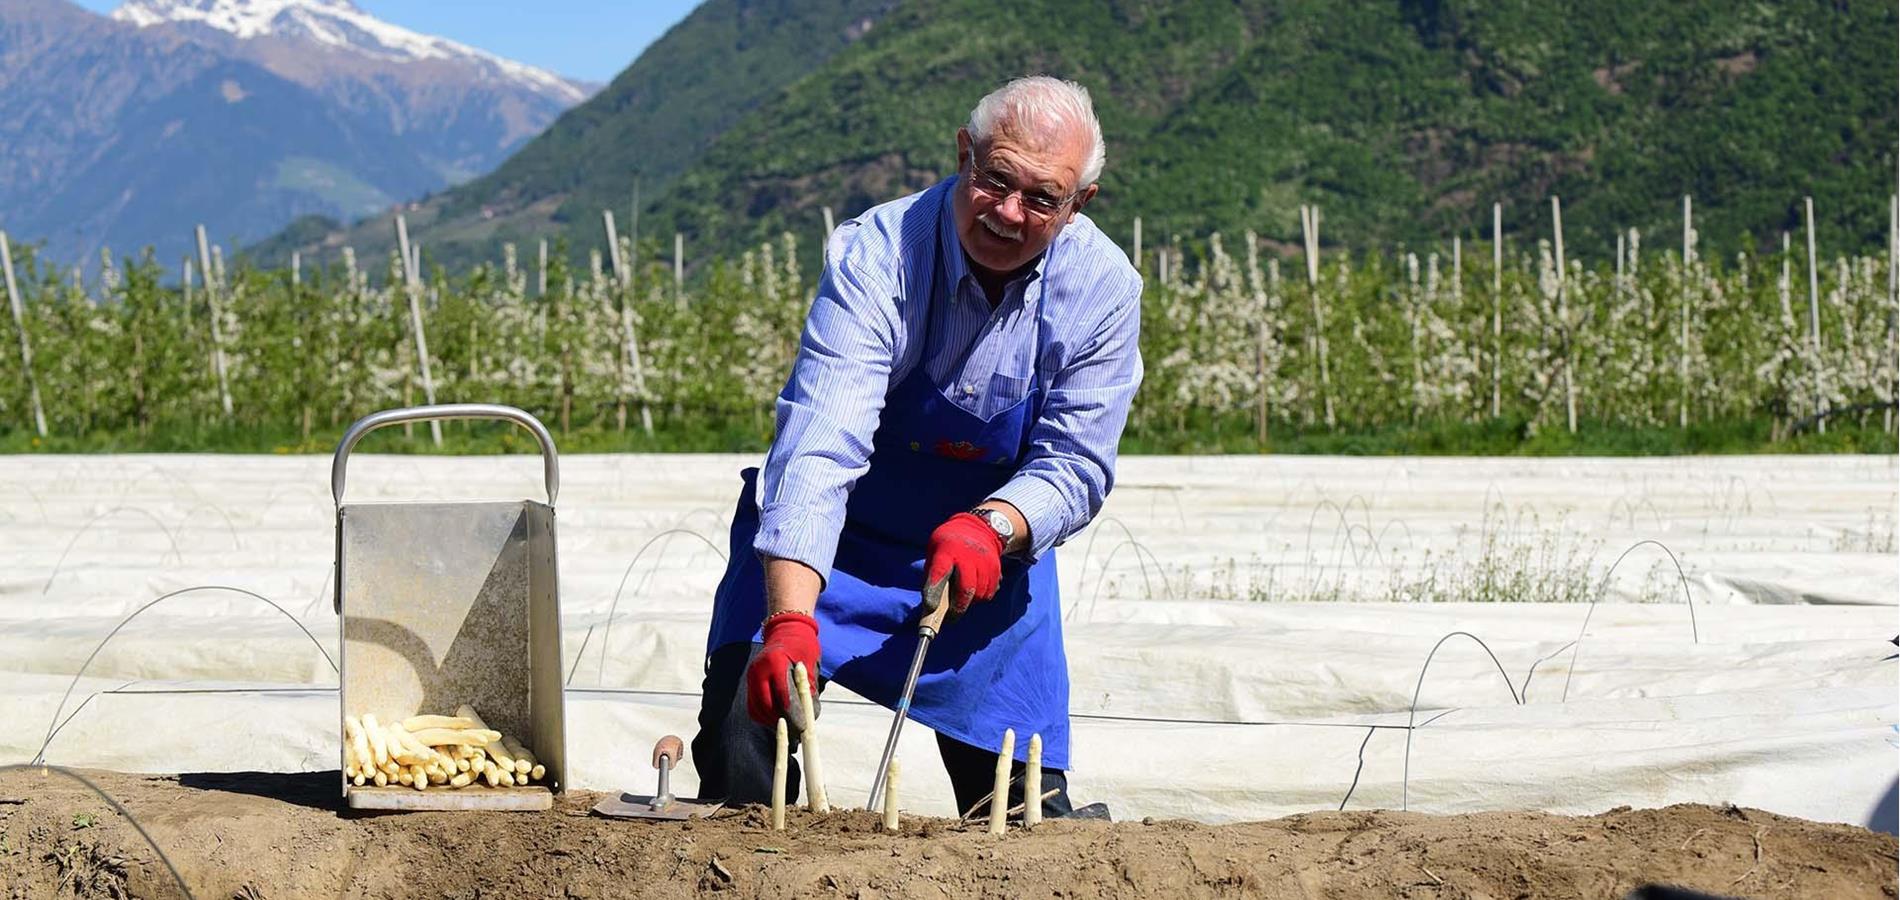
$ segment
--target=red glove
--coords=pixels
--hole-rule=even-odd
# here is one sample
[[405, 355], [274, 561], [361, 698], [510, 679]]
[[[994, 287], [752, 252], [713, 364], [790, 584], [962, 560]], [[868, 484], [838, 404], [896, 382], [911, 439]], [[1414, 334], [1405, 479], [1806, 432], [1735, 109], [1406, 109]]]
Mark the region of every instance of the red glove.
[[993, 598], [1000, 584], [1002, 555], [1004, 547], [1001, 537], [979, 516], [966, 512], [954, 515], [933, 531], [928, 542], [925, 585], [931, 585], [954, 573], [950, 594], [953, 616], [964, 614], [973, 602], [987, 602]]
[[770, 725], [781, 716], [796, 725], [800, 720], [789, 671], [794, 663], [803, 663], [815, 703], [820, 652], [817, 621], [811, 616], [795, 612], [784, 612], [768, 617], [763, 628], [763, 648], [750, 664], [746, 673], [747, 706], [750, 717], [760, 725]]

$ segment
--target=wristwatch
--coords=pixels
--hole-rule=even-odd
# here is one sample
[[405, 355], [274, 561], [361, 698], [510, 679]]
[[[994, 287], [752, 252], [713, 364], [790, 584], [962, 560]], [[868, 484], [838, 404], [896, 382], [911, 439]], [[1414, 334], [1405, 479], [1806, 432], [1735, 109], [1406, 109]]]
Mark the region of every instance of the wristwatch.
[[969, 510], [970, 513], [984, 520], [999, 537], [1004, 547], [1008, 547], [1015, 532], [1009, 517], [999, 510], [988, 508], [979, 507]]

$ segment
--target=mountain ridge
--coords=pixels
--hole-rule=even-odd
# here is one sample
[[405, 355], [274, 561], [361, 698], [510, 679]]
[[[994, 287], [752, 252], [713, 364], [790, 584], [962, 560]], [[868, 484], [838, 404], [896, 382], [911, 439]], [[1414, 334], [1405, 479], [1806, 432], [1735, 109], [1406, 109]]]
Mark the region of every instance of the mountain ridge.
[[[775, 98], [786, 86], [872, 33], [898, 0], [707, 0], [661, 37], [596, 95], [561, 116], [514, 157], [489, 174], [409, 206], [406, 225], [434, 260], [452, 263], [494, 258], [504, 241], [529, 242], [554, 230], [569, 236], [574, 246], [604, 239], [601, 209], [631, 211], [637, 178], [643, 207], [670, 188], [670, 183], [731, 125]], [[347, 244], [360, 254], [382, 254], [394, 243], [393, 212], [385, 212], [359, 222], [309, 219], [250, 249], [261, 262], [283, 262], [295, 251], [332, 258]]]
[[[336, 0], [135, 0], [119, 20], [93, 13], [62, 0], [0, 0], [0, 138], [10, 149], [0, 160], [0, 223], [17, 243], [41, 242], [40, 254], [53, 263], [93, 267], [102, 248], [126, 254], [150, 245], [168, 262], [190, 254], [192, 226], [203, 223], [215, 238], [246, 243], [267, 237], [304, 214], [363, 216], [485, 173], [538, 133], [566, 107], [582, 86], [562, 79], [558, 90], [538, 79], [514, 79], [492, 54], [454, 55], [457, 44], [416, 35], [415, 60], [378, 55], [289, 35], [260, 33], [244, 38], [208, 25], [153, 21], [161, 11], [274, 8], [278, 14], [355, 9]], [[390, 26], [380, 32], [391, 39], [415, 34]]]
[[219, 32], [241, 41], [269, 38], [301, 40], [330, 49], [338, 49], [388, 61], [463, 60], [490, 67], [507, 78], [569, 104], [579, 103], [588, 93], [580, 84], [540, 68], [511, 60], [442, 37], [426, 35], [377, 19], [348, 0], [129, 0], [110, 13], [110, 18], [139, 27], [193, 26]]

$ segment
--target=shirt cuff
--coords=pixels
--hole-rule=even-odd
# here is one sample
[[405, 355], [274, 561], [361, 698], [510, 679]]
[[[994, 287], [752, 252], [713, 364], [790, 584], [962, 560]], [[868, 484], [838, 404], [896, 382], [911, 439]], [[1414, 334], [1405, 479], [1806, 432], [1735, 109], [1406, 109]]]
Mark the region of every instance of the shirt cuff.
[[1009, 503], [1021, 513], [1029, 526], [1031, 543], [1027, 556], [1029, 561], [1035, 561], [1065, 537], [1070, 519], [1070, 503], [1059, 488], [1045, 479], [1029, 475], [1017, 475], [989, 497]]
[[842, 525], [807, 507], [789, 503], [765, 505], [760, 512], [760, 525], [753, 541], [753, 551], [763, 556], [795, 560], [813, 569], [828, 585]]

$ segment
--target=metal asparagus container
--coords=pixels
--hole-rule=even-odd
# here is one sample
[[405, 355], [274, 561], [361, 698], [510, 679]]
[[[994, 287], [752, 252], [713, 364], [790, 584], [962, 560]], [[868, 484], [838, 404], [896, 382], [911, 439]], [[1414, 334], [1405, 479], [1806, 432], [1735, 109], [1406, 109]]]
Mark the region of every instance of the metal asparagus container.
[[[557, 454], [550, 433], [536, 418], [517, 408], [488, 404], [454, 404], [382, 411], [360, 419], [347, 430], [334, 455], [331, 479], [336, 509], [335, 608], [341, 620], [339, 746], [344, 716], [370, 714], [387, 723], [422, 714], [453, 715], [460, 704], [471, 704], [491, 727], [524, 742], [546, 769], [543, 783], [521, 787], [411, 788], [342, 785], [347, 806], [358, 809], [547, 809], [565, 786], [565, 725], [560, 663], [561, 629], [557, 577], [554, 504], [559, 485]], [[352, 449], [367, 433], [394, 424], [445, 419], [491, 419], [511, 421], [534, 433], [543, 455], [547, 503], [530, 500], [464, 502], [344, 502], [346, 466]]]

